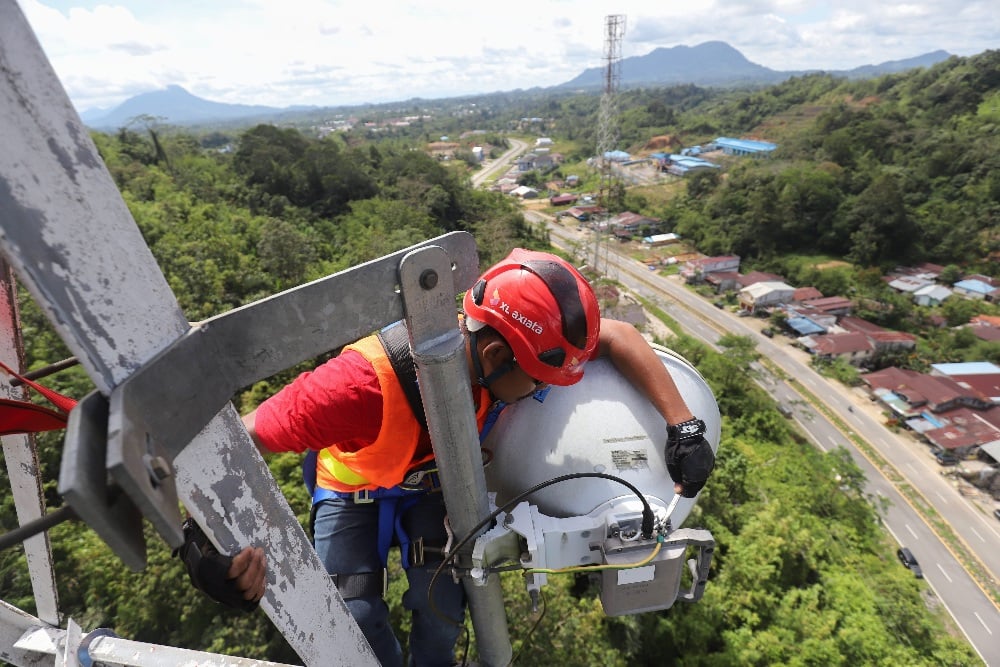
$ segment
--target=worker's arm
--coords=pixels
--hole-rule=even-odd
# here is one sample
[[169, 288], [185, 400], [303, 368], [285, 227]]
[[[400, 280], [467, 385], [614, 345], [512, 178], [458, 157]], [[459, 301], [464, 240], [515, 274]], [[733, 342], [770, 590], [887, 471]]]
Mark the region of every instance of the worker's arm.
[[667, 423], [667, 440], [664, 453], [667, 469], [675, 485], [675, 492], [686, 497], [694, 497], [704, 485], [714, 466], [714, 454], [703, 434], [704, 426], [690, 410], [667, 369], [653, 349], [632, 325], [618, 320], [602, 319], [599, 343], [599, 355], [608, 357], [620, 373], [651, 402]]
[[648, 399], [669, 424], [678, 424], [695, 418], [680, 394], [666, 367], [638, 330], [627, 322], [602, 318], [600, 331], [599, 354], [608, 357], [620, 373]]
[[270, 454], [270, 450], [264, 447], [256, 431], [255, 423], [257, 410], [255, 409], [242, 417], [242, 421], [254, 444], [262, 455]]

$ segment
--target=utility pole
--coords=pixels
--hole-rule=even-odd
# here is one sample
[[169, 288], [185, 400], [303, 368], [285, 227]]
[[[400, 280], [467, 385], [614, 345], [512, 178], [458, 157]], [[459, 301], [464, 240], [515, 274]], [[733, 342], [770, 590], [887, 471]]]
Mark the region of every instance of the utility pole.
[[[619, 177], [608, 154], [617, 148], [618, 134], [618, 102], [617, 97], [621, 76], [621, 48], [626, 22], [626, 16], [619, 14], [605, 16], [604, 59], [604, 87], [598, 112], [597, 149], [600, 168], [600, 180], [598, 202], [601, 212], [595, 219], [594, 269], [599, 271], [602, 234], [601, 223], [607, 223], [611, 216], [611, 203], [617, 201], [620, 194]], [[607, 249], [606, 246], [604, 262], [607, 268]]]

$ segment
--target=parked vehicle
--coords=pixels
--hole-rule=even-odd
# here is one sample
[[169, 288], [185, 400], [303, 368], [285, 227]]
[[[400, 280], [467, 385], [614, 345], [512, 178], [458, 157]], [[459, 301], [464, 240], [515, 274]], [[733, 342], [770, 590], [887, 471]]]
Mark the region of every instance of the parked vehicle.
[[999, 520], [1000, 520], [1000, 509], [995, 509], [993, 512], [994, 516]]
[[780, 414], [787, 418], [792, 418], [793, 414], [792, 410], [786, 405], [782, 403], [779, 403], [777, 408]]
[[767, 336], [765, 337], [772, 338], [774, 335], [774, 331], [771, 327], [767, 327], [761, 330], [762, 335]]
[[944, 451], [938, 451], [935, 455], [938, 464], [942, 466], [950, 466], [960, 464], [961, 459], [950, 452]]
[[918, 562], [910, 550], [906, 547], [902, 547], [897, 551], [897, 555], [901, 563], [910, 570], [916, 578], [923, 578], [922, 570]]

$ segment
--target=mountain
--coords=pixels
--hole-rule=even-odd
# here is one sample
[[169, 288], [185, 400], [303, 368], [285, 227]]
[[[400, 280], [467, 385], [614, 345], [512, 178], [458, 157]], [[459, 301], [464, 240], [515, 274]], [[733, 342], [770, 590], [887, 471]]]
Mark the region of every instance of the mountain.
[[[671, 85], [689, 83], [704, 86], [723, 86], [738, 83], [776, 83], [788, 77], [778, 72], [749, 61], [736, 49], [724, 42], [712, 41], [692, 47], [682, 45], [668, 48], [658, 48], [646, 55], [626, 58], [621, 61], [621, 86], [652, 84]], [[560, 85], [561, 88], [588, 88], [603, 87], [605, 75], [604, 67], [589, 68], [570, 81]]]
[[88, 126], [99, 129], [125, 127], [134, 117], [148, 115], [167, 123], [179, 125], [190, 125], [205, 122], [235, 120], [284, 113], [287, 109], [256, 105], [229, 104], [209, 101], [191, 94], [181, 86], [170, 85], [166, 89], [142, 94], [132, 97], [110, 111], [93, 110], [82, 113], [81, 118]]
[[[623, 59], [621, 65], [621, 86], [665, 86], [689, 83], [705, 87], [719, 87], [775, 84], [792, 77], [807, 74], [811, 71], [776, 71], [749, 61], [736, 49], [723, 41], [709, 41], [693, 47], [683, 46], [656, 49], [648, 54]], [[146, 115], [173, 125], [192, 125], [225, 122], [256, 121], [261, 122], [297, 111], [315, 110], [319, 107], [296, 106], [283, 108], [213, 102], [193, 95], [180, 86], [172, 85], [163, 90], [141, 94], [127, 100], [112, 110], [89, 110], [81, 113], [82, 120], [94, 129], [116, 129], [127, 125], [133, 118]], [[829, 74], [851, 78], [868, 78], [918, 67], [927, 67], [950, 57], [946, 51], [938, 50], [913, 58], [888, 62], [841, 71], [828, 71]], [[555, 86], [551, 90], [560, 91], [604, 88], [605, 68], [589, 68], [569, 82]]]
[[[711, 41], [693, 47], [683, 46], [658, 48], [646, 55], [626, 58], [621, 61], [621, 86], [694, 84], [701, 86], [762, 85], [775, 84], [792, 77], [821, 70], [797, 71], [777, 71], [754, 63], [745, 58], [742, 53], [725, 42]], [[830, 74], [852, 78], [866, 78], [913, 68], [930, 66], [951, 56], [947, 52], [939, 50], [913, 58], [860, 67], [852, 70], [826, 71]], [[557, 87], [579, 89], [602, 88], [604, 84], [605, 68], [589, 68], [575, 78]]]
[[869, 78], [891, 73], [903, 71], [917, 67], [929, 67], [952, 56], [944, 50], [937, 50], [910, 59], [891, 61], [887, 61], [879, 65], [868, 65], [855, 68], [844, 73], [850, 78]]

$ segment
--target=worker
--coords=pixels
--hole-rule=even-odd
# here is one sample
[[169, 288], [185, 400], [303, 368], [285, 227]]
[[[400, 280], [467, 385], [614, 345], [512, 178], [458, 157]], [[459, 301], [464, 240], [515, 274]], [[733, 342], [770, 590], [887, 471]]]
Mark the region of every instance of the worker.
[[[406, 398], [404, 385], [378, 335], [347, 346], [337, 357], [300, 376], [244, 417], [244, 423], [261, 452], [316, 452], [312, 521], [314, 547], [382, 665], [403, 665], [402, 648], [390, 625], [388, 608], [384, 600], [386, 553], [391, 540], [398, 544], [409, 586], [401, 601], [412, 614], [409, 665], [451, 665], [465, 607], [463, 587], [448, 576], [435, 581], [433, 607], [427, 590], [447, 539], [444, 507], [427, 429]], [[586, 279], [565, 260], [547, 253], [516, 248], [508, 257], [486, 270], [464, 297], [462, 326], [478, 426], [482, 428], [492, 408], [524, 399], [548, 385], [572, 385], [581, 379], [586, 361], [603, 354], [658, 410], [667, 423], [665, 457], [677, 493], [693, 498], [703, 486], [714, 464], [714, 453], [704, 437], [705, 425], [692, 414], [661, 360], [631, 324], [600, 318], [598, 300]], [[243, 558], [237, 574], [260, 570], [261, 553], [244, 550], [236, 558]], [[251, 590], [242, 579], [230, 579], [246, 599], [261, 592], [257, 581]]]

